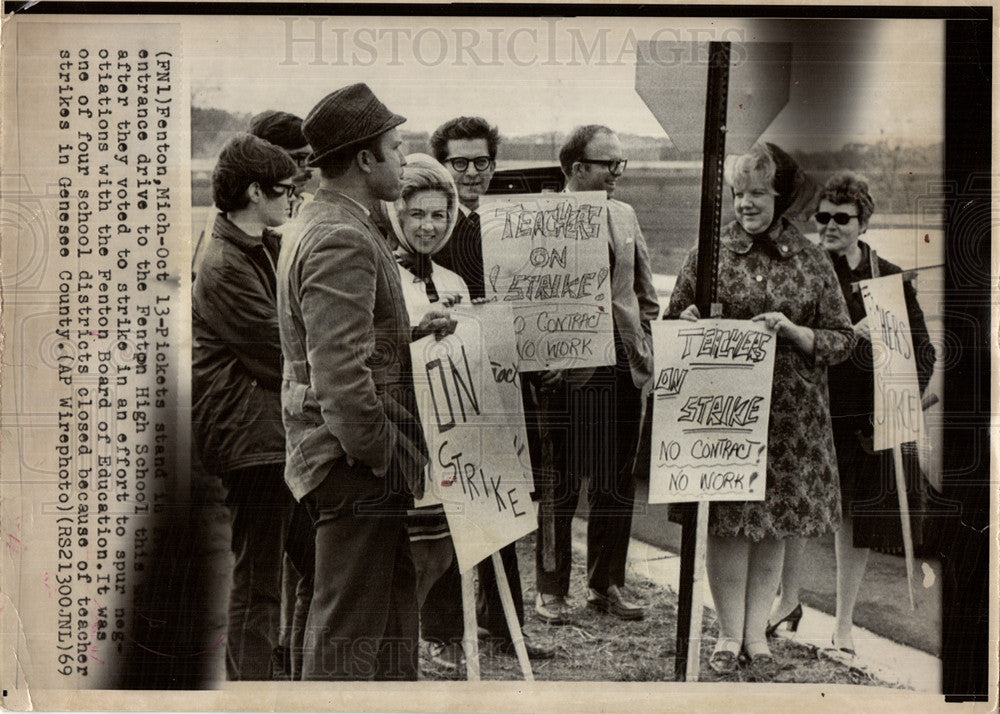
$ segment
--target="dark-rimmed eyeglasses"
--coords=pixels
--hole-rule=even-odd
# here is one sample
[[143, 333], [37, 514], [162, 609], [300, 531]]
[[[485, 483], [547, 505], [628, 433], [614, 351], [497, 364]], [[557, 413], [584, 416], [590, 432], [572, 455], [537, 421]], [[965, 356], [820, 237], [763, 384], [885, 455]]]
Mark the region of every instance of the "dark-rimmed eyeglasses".
[[626, 159], [617, 159], [603, 160], [582, 158], [577, 161], [583, 164], [599, 165], [603, 166], [612, 174], [616, 175], [624, 172], [627, 166], [628, 160]]
[[274, 189], [281, 189], [284, 193], [286, 197], [290, 199], [294, 197], [297, 188], [294, 184], [286, 183], [278, 183], [274, 184]]
[[858, 218], [857, 214], [849, 214], [842, 212], [834, 213], [832, 214], [828, 212], [819, 212], [815, 214], [814, 218], [817, 223], [821, 225], [826, 225], [830, 222], [831, 218], [837, 225], [844, 226], [848, 224], [852, 218]]
[[475, 158], [459, 157], [450, 158], [445, 160], [456, 172], [463, 173], [468, 170], [470, 164], [479, 172], [485, 171], [492, 165], [493, 161], [489, 156], [480, 156]]

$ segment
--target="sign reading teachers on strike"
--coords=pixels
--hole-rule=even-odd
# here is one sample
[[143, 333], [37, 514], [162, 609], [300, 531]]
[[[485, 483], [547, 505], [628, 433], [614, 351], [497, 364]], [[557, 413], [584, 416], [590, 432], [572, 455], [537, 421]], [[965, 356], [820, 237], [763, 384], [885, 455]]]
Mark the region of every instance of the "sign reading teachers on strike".
[[523, 437], [505, 410], [484, 343], [484, 335], [478, 320], [459, 317], [455, 333], [439, 341], [430, 336], [410, 344], [418, 406], [431, 460], [429, 475], [445, 509], [461, 572], [466, 572], [494, 552], [537, 528], [537, 513], [531, 498], [530, 474], [524, 474], [516, 440]]
[[479, 203], [487, 297], [513, 306], [520, 372], [612, 365], [615, 361], [611, 309], [607, 200], [604, 192], [485, 196]]
[[923, 416], [916, 364], [901, 275], [894, 275], [863, 281], [860, 286], [868, 318], [873, 352], [874, 378], [874, 450], [883, 450], [920, 438]]
[[654, 369], [654, 397], [649, 503], [698, 501], [738, 501], [763, 500], [766, 480], [767, 438], [776, 335], [758, 322], [714, 319], [697, 321], [665, 321], [653, 323]]

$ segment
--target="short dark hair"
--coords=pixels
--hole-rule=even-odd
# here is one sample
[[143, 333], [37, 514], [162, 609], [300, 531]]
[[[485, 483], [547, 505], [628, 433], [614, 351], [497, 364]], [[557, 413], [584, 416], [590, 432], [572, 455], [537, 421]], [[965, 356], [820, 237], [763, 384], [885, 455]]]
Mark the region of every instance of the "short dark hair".
[[230, 139], [221, 150], [212, 178], [212, 190], [213, 202], [220, 211], [227, 212], [243, 209], [250, 201], [245, 191], [256, 182], [267, 195], [273, 197], [279, 194], [273, 190], [275, 184], [295, 174], [299, 169], [286, 151], [258, 137], [247, 133], [239, 133]]
[[843, 171], [834, 174], [827, 181], [820, 196], [820, 200], [824, 199], [838, 205], [854, 203], [858, 211], [859, 223], [866, 224], [873, 214], [875, 206], [874, 201], [870, 194], [868, 182], [857, 174], [847, 171]]
[[615, 134], [611, 129], [603, 125], [592, 124], [576, 127], [564, 143], [559, 152], [559, 161], [563, 172], [566, 177], [570, 177], [573, 164], [583, 158], [588, 144], [597, 134]]
[[290, 152], [308, 147], [308, 143], [302, 131], [303, 120], [299, 117], [286, 112], [274, 110], [267, 110], [255, 116], [251, 119], [248, 132]]
[[349, 144], [334, 152], [313, 167], [319, 169], [322, 178], [334, 179], [346, 173], [358, 153], [363, 150], [371, 151], [378, 162], [387, 160], [381, 146], [384, 133], [373, 138], [360, 142]]
[[436, 160], [443, 163], [448, 155], [448, 141], [455, 140], [463, 140], [486, 139], [488, 148], [488, 154], [491, 160], [495, 160], [501, 140], [497, 127], [490, 125], [483, 117], [474, 117], [462, 116], [447, 121], [436, 129], [430, 139], [431, 150]]

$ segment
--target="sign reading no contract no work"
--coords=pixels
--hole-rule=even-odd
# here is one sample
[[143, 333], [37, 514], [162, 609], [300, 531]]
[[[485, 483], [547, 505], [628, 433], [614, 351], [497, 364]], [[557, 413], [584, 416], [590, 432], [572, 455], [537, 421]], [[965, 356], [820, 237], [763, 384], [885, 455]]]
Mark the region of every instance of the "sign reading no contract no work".
[[487, 297], [513, 306], [520, 372], [612, 365], [615, 361], [612, 320], [607, 199], [603, 192], [533, 194], [484, 197], [480, 204], [484, 265]]
[[763, 327], [762, 323], [739, 320], [702, 320], [697, 322], [669, 321], [653, 323], [654, 360], [654, 400], [649, 503], [763, 500], [766, 480], [767, 437], [776, 335]]

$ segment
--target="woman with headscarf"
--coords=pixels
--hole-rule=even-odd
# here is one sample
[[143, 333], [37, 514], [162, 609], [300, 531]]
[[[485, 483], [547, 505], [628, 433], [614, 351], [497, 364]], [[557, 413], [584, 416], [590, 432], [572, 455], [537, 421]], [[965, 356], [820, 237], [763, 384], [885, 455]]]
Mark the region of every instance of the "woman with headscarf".
[[[430, 156], [418, 153], [407, 156], [400, 199], [393, 203], [382, 203], [385, 217], [398, 242], [396, 256], [407, 310], [413, 327], [417, 327], [418, 319], [430, 310], [450, 307], [463, 301], [468, 305], [469, 297], [467, 286], [459, 275], [433, 262], [433, 257], [447, 244], [456, 223], [458, 210], [457, 190], [449, 172]], [[425, 656], [438, 667], [451, 672], [459, 669], [463, 660], [461, 641], [464, 626], [461, 596], [461, 583], [444, 509], [440, 504], [420, 507], [419, 501], [408, 517], [408, 528], [416, 571], [416, 593], [421, 612], [421, 646]]]
[[[769, 419], [766, 488], [764, 501], [711, 503], [706, 562], [709, 584], [717, 610], [720, 634], [709, 664], [717, 673], [732, 673], [745, 661], [753, 678], [769, 679], [779, 670], [764, 633], [780, 577], [785, 539], [792, 537], [813, 537], [834, 531], [840, 523], [840, 498], [827, 392], [827, 366], [847, 359], [855, 340], [847, 309], [829, 259], [784, 217], [803, 178], [793, 160], [777, 146], [756, 144], [748, 153], [726, 163], [726, 178], [732, 189], [736, 219], [721, 230], [718, 266], [718, 300], [722, 305], [722, 318], [757, 320], [777, 332], [777, 338]], [[694, 302], [697, 249], [691, 252], [677, 280], [665, 317], [696, 321], [701, 317]]]
[[449, 307], [463, 300], [469, 303], [468, 287], [459, 275], [433, 262], [433, 258], [448, 242], [457, 220], [457, 191], [452, 178], [445, 168], [427, 154], [411, 154], [404, 169], [403, 187], [400, 198], [393, 204], [386, 204], [388, 219], [399, 244], [396, 255], [407, 308], [412, 317], [422, 315], [430, 308]]
[[[873, 452], [874, 380], [869, 321], [861, 295], [851, 287], [859, 281], [902, 272], [899, 267], [879, 257], [859, 237], [866, 232], [875, 206], [866, 181], [851, 172], [833, 174], [821, 192], [819, 210], [814, 217], [819, 228], [820, 244], [830, 255], [858, 340], [851, 358], [830, 370], [831, 383], [837, 386], [829, 396], [842, 499], [843, 521], [835, 539], [837, 573], [835, 630], [830, 641], [835, 649], [853, 657], [856, 651], [852, 635], [854, 607], [871, 548], [902, 548], [902, 530], [895, 495], [895, 471], [891, 451]], [[802, 544], [789, 544], [785, 557], [780, 600], [774, 607], [767, 634], [772, 635], [783, 622], [794, 632], [803, 613], [799, 602]], [[904, 292], [921, 393], [926, 388], [934, 368], [935, 352], [929, 340], [925, 321], [912, 284], [904, 281]]]

